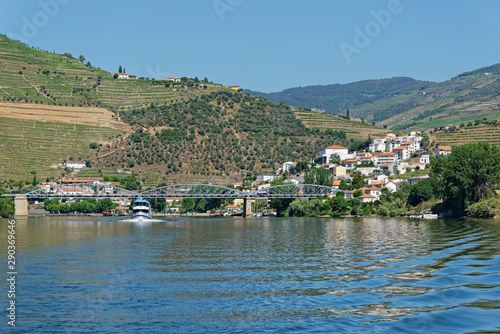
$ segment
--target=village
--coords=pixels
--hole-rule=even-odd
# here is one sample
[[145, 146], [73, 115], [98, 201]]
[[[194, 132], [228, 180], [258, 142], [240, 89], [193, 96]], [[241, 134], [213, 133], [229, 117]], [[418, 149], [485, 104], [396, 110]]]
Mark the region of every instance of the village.
[[[344, 199], [356, 199], [362, 203], [370, 203], [379, 200], [383, 189], [393, 193], [401, 190], [405, 184], [412, 186], [429, 177], [425, 170], [429, 169], [430, 153], [421, 147], [422, 136], [417, 132], [412, 132], [408, 135], [398, 136], [390, 133], [379, 139], [374, 139], [365, 152], [349, 152], [348, 148], [337, 145], [332, 145], [319, 151], [315, 159], [307, 164], [306, 170], [317, 169], [327, 170], [331, 176], [330, 186], [332, 190], [328, 197], [335, 197], [337, 192], [342, 191]], [[246, 192], [265, 189], [277, 184], [291, 184], [296, 185], [305, 183], [305, 176], [306, 172], [299, 167], [297, 162], [289, 161], [284, 163], [274, 174], [261, 174], [240, 182], [235, 182], [226, 186]], [[63, 186], [52, 190], [50, 184], [42, 184], [37, 186], [56, 195], [83, 198], [93, 196], [93, 185], [101, 185], [104, 193], [108, 194], [113, 192], [113, 183], [101, 177], [89, 177], [85, 178], [73, 177], [60, 180]], [[244, 204], [242, 199], [235, 198], [223, 201], [220, 208], [211, 211], [220, 215], [234, 215], [241, 212]], [[166, 197], [163, 213], [178, 214], [186, 211], [182, 204], [182, 198]], [[272, 212], [269, 206], [270, 198], [263, 197], [251, 199], [251, 204], [256, 215]], [[126, 215], [131, 203], [131, 198], [112, 199], [116, 206], [113, 210], [114, 215]], [[364, 186], [356, 189], [340, 189], [343, 183], [351, 183], [356, 174], [364, 180]], [[82, 170], [86, 166], [84, 162], [67, 161], [61, 165], [74, 171]], [[452, 147], [447, 146], [437, 146], [436, 156], [451, 154]], [[76, 200], [71, 199], [66, 203], [71, 203]]]

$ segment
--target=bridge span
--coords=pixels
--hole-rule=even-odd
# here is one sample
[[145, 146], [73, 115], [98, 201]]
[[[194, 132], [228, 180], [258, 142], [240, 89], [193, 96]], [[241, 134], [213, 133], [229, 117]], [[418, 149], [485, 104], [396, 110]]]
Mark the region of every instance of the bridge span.
[[15, 206], [16, 216], [27, 216], [28, 212], [27, 201], [31, 200], [60, 199], [79, 199], [92, 198], [99, 199], [108, 198], [121, 199], [125, 198], [132, 199], [141, 198], [145, 199], [178, 198], [209, 198], [232, 199], [238, 198], [244, 200], [244, 211], [243, 215], [247, 216], [250, 211], [250, 200], [258, 198], [312, 198], [323, 197], [329, 194], [335, 194], [337, 189], [327, 186], [308, 184], [286, 184], [268, 187], [252, 191], [244, 191], [237, 189], [211, 184], [177, 184], [165, 186], [147, 190], [141, 192], [125, 189], [115, 186], [100, 184], [75, 183], [77, 184], [65, 184], [47, 185], [36, 190], [23, 194], [7, 194], [2, 197], [15, 197]]

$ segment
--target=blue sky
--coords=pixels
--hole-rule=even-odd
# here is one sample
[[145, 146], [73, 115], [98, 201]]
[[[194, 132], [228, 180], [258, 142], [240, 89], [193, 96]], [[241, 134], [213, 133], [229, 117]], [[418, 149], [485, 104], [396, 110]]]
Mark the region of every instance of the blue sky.
[[239, 85], [243, 88], [266, 92], [278, 91], [286, 88], [319, 84], [347, 83], [361, 80], [405, 76], [432, 81], [444, 81], [460, 73], [500, 62], [500, 0], [460, 0], [446, 1], [424, 0], [168, 0], [119, 1], [45, 0], [30, 1], [1, 0], [0, 32], [34, 46], [59, 53], [70, 52], [75, 56], [82, 55], [95, 66], [114, 73], [121, 64], [128, 73], [160, 79], [169, 76], [207, 77], [214, 82]]

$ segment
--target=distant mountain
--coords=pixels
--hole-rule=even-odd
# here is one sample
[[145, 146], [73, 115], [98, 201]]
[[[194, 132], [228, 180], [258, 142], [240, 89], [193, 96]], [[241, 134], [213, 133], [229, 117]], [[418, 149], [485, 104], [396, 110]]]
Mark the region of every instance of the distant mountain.
[[425, 88], [433, 83], [419, 81], [411, 78], [403, 77], [395, 77], [395, 78], [376, 80], [368, 80], [345, 84], [317, 85], [313, 86], [299, 87], [286, 89], [280, 92], [266, 93], [245, 91], [257, 96], [260, 95], [271, 101], [276, 103], [283, 102], [291, 106], [320, 109], [332, 114], [345, 114], [347, 109], [354, 109], [363, 105], [373, 103], [379, 100], [389, 98], [395, 95]]
[[455, 118], [459, 116], [500, 112], [500, 63], [490, 66], [460, 74], [449, 80], [439, 83], [419, 81], [411, 78], [399, 77], [388, 79], [362, 81], [346, 84], [321, 85], [291, 88], [281, 92], [265, 93], [246, 91], [256, 96], [260, 95], [274, 102], [283, 102], [292, 106], [320, 109], [332, 114], [340, 114], [345, 115], [348, 108], [352, 117], [362, 117], [379, 125], [386, 125], [395, 129], [403, 129], [418, 126], [424, 126], [427, 122], [438, 119]]

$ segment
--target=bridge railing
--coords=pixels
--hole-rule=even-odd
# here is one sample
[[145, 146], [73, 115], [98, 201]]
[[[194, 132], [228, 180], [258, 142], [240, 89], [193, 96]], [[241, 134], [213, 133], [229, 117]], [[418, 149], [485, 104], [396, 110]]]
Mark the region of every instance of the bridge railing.
[[244, 192], [236, 189], [210, 184], [187, 184], [171, 185], [148, 190], [140, 192], [124, 189], [119, 187], [101, 184], [92, 184], [81, 183], [75, 184], [50, 185], [25, 194], [28, 200], [38, 199], [40, 200], [56, 198], [125, 198], [133, 199], [136, 198], [219, 198], [223, 199], [236, 198], [248, 198], [248, 199], [265, 197], [270, 198], [310, 198], [323, 197], [330, 194], [334, 195], [338, 190], [328, 186], [305, 184], [287, 184], [269, 187], [251, 192]]

